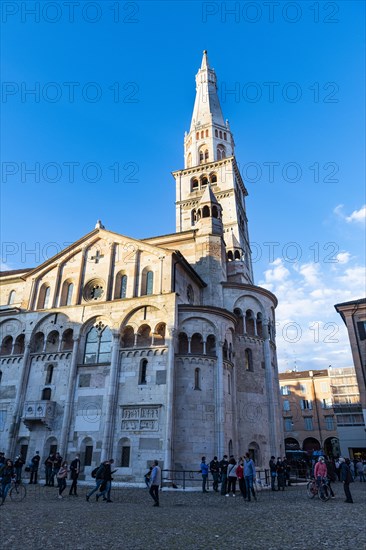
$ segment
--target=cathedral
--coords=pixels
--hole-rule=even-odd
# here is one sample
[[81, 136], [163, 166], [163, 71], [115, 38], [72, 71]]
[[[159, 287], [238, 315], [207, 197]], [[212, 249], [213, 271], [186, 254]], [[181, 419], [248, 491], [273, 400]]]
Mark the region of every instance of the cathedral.
[[196, 78], [196, 95], [189, 132], [184, 136], [184, 167], [173, 172], [176, 189], [176, 233], [138, 240], [110, 231], [99, 220], [94, 229], [59, 253], [35, 268], [1, 272], [0, 344], [0, 447], [10, 458], [20, 453], [29, 460], [38, 449], [43, 461], [50, 452], [58, 450], [68, 460], [78, 451], [85, 477], [102, 460], [114, 458], [117, 469], [114, 479], [132, 482], [141, 481], [148, 465], [156, 458], [164, 470], [197, 469], [202, 455], [210, 459], [224, 454], [237, 456], [249, 450], [259, 467], [267, 467], [271, 455], [279, 456], [284, 453], [275, 340], [275, 319], [276, 297], [269, 291], [254, 284], [245, 200], [247, 191], [236, 162], [234, 138], [228, 121], [224, 120], [217, 91], [217, 79], [205, 51]]

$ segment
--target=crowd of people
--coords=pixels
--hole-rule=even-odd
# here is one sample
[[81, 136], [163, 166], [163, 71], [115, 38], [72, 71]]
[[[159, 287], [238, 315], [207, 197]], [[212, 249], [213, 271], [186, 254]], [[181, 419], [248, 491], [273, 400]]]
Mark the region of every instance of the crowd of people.
[[256, 495], [254, 487], [254, 483], [256, 478], [256, 471], [254, 462], [247, 452], [244, 457], [240, 457], [238, 461], [232, 456], [224, 455], [221, 461], [215, 456], [208, 465], [206, 462], [206, 457], [202, 456], [200, 467], [200, 471], [202, 475], [202, 492], [207, 493], [209, 470], [213, 479], [213, 491], [220, 492], [222, 496], [230, 497], [230, 493], [234, 498], [236, 495], [236, 484], [238, 483], [240, 493], [246, 501], [250, 502], [252, 497], [256, 501]]
[[[226, 497], [236, 497], [237, 483], [241, 496], [247, 501], [256, 500], [255, 484], [256, 480], [256, 470], [254, 462], [248, 451], [244, 456], [236, 460], [233, 455], [229, 457], [225, 454], [219, 462], [216, 455], [208, 464], [204, 455], [201, 460], [200, 471], [202, 478], [202, 492], [207, 494], [209, 483], [209, 472], [212, 477], [212, 490]], [[350, 483], [359, 477], [359, 482], [366, 482], [366, 461], [359, 459], [351, 460], [347, 458], [329, 459], [324, 456], [320, 456], [317, 461], [313, 460], [311, 472], [320, 488], [322, 482], [326, 482], [330, 491], [331, 498], [335, 497], [331, 484], [338, 478], [343, 484], [347, 503], [353, 503], [350, 487]], [[59, 500], [63, 498], [63, 493], [66, 489], [68, 475], [71, 481], [69, 496], [78, 496], [77, 485], [81, 466], [80, 455], [76, 454], [70, 464], [57, 452], [51, 452], [44, 461], [45, 475], [45, 486], [54, 487], [57, 482]], [[4, 453], [0, 452], [1, 506], [5, 501], [13, 481], [22, 482], [23, 466], [29, 474], [29, 484], [38, 484], [38, 476], [41, 463], [40, 453], [38, 450], [25, 467], [25, 461], [21, 456], [17, 456], [14, 461], [5, 457]], [[88, 502], [94, 493], [97, 503], [100, 499], [106, 502], [111, 502], [112, 474], [117, 470], [112, 470], [114, 462], [113, 458], [103, 462], [92, 471], [92, 476], [95, 480], [95, 487], [85, 495]], [[286, 458], [272, 456], [269, 462], [269, 472], [272, 491], [284, 491], [286, 486], [291, 486], [291, 466]], [[154, 460], [144, 478], [155, 506], [159, 506], [159, 490], [162, 480], [162, 474], [158, 461]]]

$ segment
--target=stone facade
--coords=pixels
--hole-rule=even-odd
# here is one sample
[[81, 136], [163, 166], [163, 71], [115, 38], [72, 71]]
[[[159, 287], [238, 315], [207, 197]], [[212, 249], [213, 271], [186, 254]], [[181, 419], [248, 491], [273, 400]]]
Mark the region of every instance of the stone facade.
[[[3, 272], [1, 279], [1, 326], [0, 445], [9, 455], [28, 451], [28, 458], [38, 449], [44, 458], [53, 447], [69, 458], [77, 451], [81, 452], [84, 471], [88, 473], [101, 460], [114, 456], [118, 468], [117, 477], [127, 480], [141, 480], [149, 462], [157, 457], [165, 469], [196, 468], [201, 455], [239, 454], [251, 449], [259, 466], [268, 464], [269, 456], [283, 454], [283, 433], [280, 409], [275, 337], [275, 295], [253, 284], [253, 280], [245, 202], [246, 190], [236, 165], [233, 138], [228, 123], [223, 121], [216, 89], [216, 77], [205, 54], [197, 78], [197, 95], [190, 133], [185, 136], [185, 168], [173, 173], [177, 191], [177, 222], [176, 233], [138, 241], [107, 230], [99, 221], [94, 230], [55, 256], [34, 269]], [[210, 102], [204, 100], [209, 88]]]

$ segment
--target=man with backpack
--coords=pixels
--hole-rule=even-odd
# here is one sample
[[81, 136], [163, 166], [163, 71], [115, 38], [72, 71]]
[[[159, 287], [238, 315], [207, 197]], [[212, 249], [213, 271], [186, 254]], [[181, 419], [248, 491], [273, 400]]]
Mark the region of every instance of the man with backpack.
[[91, 474], [93, 478], [95, 478], [96, 485], [94, 489], [86, 495], [86, 501], [88, 502], [90, 498], [94, 493], [98, 491], [104, 480], [105, 463], [109, 461], [106, 461], [102, 463], [101, 462], [100, 466], [94, 469]]

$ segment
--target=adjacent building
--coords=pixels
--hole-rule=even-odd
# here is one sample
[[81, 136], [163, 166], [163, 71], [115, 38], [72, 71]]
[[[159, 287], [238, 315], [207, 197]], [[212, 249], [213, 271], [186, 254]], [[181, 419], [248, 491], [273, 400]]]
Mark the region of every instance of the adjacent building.
[[93, 230], [61, 252], [35, 268], [4, 272], [1, 277], [0, 424], [0, 446], [10, 457], [20, 452], [29, 458], [38, 449], [43, 457], [56, 449], [67, 458], [80, 451], [85, 474], [101, 461], [114, 456], [118, 469], [116, 479], [141, 480], [150, 461], [157, 458], [164, 469], [196, 469], [201, 456], [238, 454], [250, 449], [259, 467], [268, 464], [270, 456], [283, 454], [283, 432], [281, 419], [275, 334], [276, 298], [270, 291], [254, 285], [246, 208], [247, 191], [236, 162], [234, 138], [228, 122], [224, 120], [217, 93], [216, 75], [205, 52], [196, 79], [196, 97], [190, 129], [184, 140], [184, 168], [173, 172], [176, 188], [176, 233], [138, 240], [107, 230], [100, 221]]

